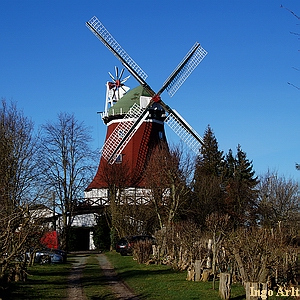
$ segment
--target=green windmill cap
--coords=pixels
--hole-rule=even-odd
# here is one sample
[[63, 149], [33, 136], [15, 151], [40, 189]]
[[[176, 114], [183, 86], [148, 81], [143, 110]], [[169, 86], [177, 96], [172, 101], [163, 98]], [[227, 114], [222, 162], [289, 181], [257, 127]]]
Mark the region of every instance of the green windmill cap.
[[123, 115], [127, 113], [134, 103], [139, 104], [140, 104], [140, 96], [144, 96], [151, 97], [151, 96], [144, 87], [140, 85], [140, 86], [137, 87], [128, 91], [119, 101], [110, 108], [108, 112], [108, 116], [121, 115]]

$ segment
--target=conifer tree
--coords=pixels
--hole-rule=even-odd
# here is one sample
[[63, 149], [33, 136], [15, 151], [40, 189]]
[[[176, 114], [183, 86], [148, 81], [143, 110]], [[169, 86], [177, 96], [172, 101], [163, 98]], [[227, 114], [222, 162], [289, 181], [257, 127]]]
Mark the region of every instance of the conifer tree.
[[209, 125], [208, 126], [204, 134], [203, 141], [203, 145], [201, 148], [201, 155], [198, 159], [196, 169], [196, 174], [200, 172], [202, 174], [215, 176], [220, 177], [222, 173], [224, 156], [223, 158], [223, 151], [218, 150], [218, 143], [213, 131]]
[[225, 163], [224, 174], [225, 178], [232, 178], [234, 177], [236, 161], [234, 155], [233, 157], [233, 153], [231, 149], [229, 149], [229, 150], [225, 157]]
[[258, 185], [258, 180], [253, 169], [252, 161], [247, 158], [246, 153], [242, 150], [240, 145], [237, 146], [237, 152], [234, 158], [231, 150], [230, 149], [225, 159], [226, 163], [224, 183], [226, 187], [225, 189], [226, 193], [225, 200], [225, 210], [231, 217], [235, 225], [241, 225], [254, 220], [255, 216], [256, 206], [255, 204], [257, 195], [257, 190], [254, 188]]
[[208, 125], [203, 138], [203, 145], [201, 148], [201, 154], [197, 159], [194, 178], [194, 199], [192, 208], [194, 213], [194, 218], [197, 223], [204, 224], [206, 216], [213, 212], [222, 211], [223, 205], [223, 195], [222, 182], [224, 162], [223, 152], [219, 150], [217, 140], [211, 127]]

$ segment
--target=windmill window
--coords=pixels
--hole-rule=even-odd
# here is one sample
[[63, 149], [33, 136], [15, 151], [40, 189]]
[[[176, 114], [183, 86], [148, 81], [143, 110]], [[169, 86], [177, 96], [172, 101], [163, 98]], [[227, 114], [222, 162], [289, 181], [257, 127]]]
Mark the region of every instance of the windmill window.
[[123, 155], [121, 154], [119, 154], [116, 158], [115, 162], [118, 163], [122, 163], [122, 161]]

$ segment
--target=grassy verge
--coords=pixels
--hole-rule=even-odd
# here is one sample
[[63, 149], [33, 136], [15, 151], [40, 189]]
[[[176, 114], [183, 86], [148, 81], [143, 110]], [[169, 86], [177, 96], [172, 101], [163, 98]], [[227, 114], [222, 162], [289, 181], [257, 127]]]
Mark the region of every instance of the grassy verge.
[[72, 258], [67, 260], [69, 260], [67, 264], [56, 264], [34, 265], [28, 269], [28, 278], [26, 282], [21, 282], [15, 283], [10, 285], [9, 289], [2, 291], [3, 294], [1, 295], [2, 299], [11, 299], [34, 300], [42, 300], [65, 299], [67, 296], [67, 291], [68, 277], [71, 267]]
[[[122, 278], [141, 298], [153, 300], [162, 299], [166, 300], [199, 299], [219, 300], [218, 291], [218, 285], [215, 290], [212, 290], [212, 282], [198, 282], [186, 281], [186, 272], [177, 272], [166, 266], [151, 265], [147, 266], [134, 261], [131, 256], [123, 257], [114, 252], [105, 253], [114, 266], [117, 272]], [[244, 288], [240, 285], [233, 285], [232, 290], [232, 299], [239, 300], [245, 299], [245, 295]]]

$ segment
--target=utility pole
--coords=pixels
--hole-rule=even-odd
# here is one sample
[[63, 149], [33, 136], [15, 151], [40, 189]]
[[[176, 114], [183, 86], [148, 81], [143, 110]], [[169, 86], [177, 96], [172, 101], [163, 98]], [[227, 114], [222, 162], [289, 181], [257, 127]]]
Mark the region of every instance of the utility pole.
[[52, 195], [53, 212], [53, 230], [56, 231], [56, 222], [55, 207], [55, 192], [53, 192]]

